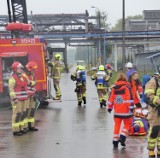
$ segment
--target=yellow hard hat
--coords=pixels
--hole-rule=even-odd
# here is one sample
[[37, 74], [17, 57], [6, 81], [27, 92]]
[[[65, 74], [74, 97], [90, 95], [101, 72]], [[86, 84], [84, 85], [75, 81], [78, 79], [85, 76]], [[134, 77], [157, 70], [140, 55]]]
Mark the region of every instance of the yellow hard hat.
[[83, 66], [79, 65], [77, 66], [77, 70], [83, 70]]
[[98, 68], [99, 71], [104, 71], [104, 66], [102, 65], [101, 64]]
[[57, 59], [61, 60], [62, 58], [61, 54], [55, 54], [54, 58], [55, 56], [55, 59]]

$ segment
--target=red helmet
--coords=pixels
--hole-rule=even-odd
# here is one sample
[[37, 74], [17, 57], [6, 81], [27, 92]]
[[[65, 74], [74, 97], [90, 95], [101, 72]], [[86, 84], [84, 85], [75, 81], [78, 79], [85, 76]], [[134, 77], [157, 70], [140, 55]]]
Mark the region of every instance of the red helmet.
[[17, 70], [17, 68], [23, 68], [23, 65], [19, 62], [14, 62], [11, 67], [14, 72], [18, 71]]
[[27, 63], [26, 67], [28, 71], [36, 70], [37, 68], [37, 63], [33, 61], [31, 61]]
[[111, 65], [110, 64], [106, 64], [106, 67], [110, 69], [111, 69]]

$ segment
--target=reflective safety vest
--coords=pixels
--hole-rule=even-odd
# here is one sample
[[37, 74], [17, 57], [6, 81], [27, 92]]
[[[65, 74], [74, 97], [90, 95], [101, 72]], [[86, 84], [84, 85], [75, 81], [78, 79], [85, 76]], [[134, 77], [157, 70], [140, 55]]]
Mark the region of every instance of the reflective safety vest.
[[86, 74], [84, 70], [78, 70], [76, 73], [76, 77], [77, 75], [76, 80], [78, 82], [86, 82]]
[[27, 100], [28, 99], [27, 90], [27, 83], [24, 81], [26, 80], [22, 75], [20, 78], [15, 74], [10, 75], [15, 79], [16, 83], [15, 88], [14, 86], [14, 91], [17, 99], [21, 101], [23, 100]]
[[[34, 85], [30, 84], [31, 85], [27, 85], [27, 93], [29, 96], [33, 96], [35, 94], [36, 90]], [[27, 75], [28, 78], [31, 82], [34, 81], [34, 77], [31, 75]]]
[[97, 75], [96, 84], [99, 85], [104, 85], [105, 81], [105, 79], [106, 73], [103, 71], [98, 71]]
[[106, 77], [106, 73], [103, 71], [98, 71], [97, 76], [95, 83], [97, 87], [97, 89], [103, 89], [108, 86], [108, 84], [106, 80], [105, 81]]
[[109, 109], [113, 109], [114, 107], [114, 117], [121, 118], [128, 118], [132, 117], [133, 113], [132, 115], [131, 109], [133, 109], [133, 104], [134, 106], [133, 101], [131, 91], [128, 83], [124, 81], [120, 81], [116, 83], [115, 87], [112, 88], [111, 94], [107, 103]]

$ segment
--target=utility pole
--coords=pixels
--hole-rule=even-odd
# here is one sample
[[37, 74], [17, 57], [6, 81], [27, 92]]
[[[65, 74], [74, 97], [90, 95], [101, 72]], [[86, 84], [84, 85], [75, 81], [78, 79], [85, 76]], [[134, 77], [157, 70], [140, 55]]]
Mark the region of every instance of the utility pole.
[[[93, 8], [97, 9], [97, 26], [99, 30], [100, 33], [101, 25], [101, 14], [99, 8], [95, 7], [96, 6], [91, 6], [91, 8]], [[101, 34], [99, 33], [98, 47], [98, 53], [97, 58], [98, 56], [99, 65], [101, 65]]]
[[[101, 35], [99, 32], [99, 40], [98, 44], [99, 42], [98, 47], [99, 48], [98, 53], [100, 61], [100, 66], [101, 64], [101, 59], [102, 61], [101, 52]], [[99, 9], [98, 10], [98, 27], [99, 31], [100, 33], [101, 26], [101, 17]]]
[[122, 17], [123, 15], [122, 22], [122, 70], [124, 73], [125, 69], [125, 0], [121, 0], [123, 1], [123, 3], [122, 7], [123, 5], [122, 10]]

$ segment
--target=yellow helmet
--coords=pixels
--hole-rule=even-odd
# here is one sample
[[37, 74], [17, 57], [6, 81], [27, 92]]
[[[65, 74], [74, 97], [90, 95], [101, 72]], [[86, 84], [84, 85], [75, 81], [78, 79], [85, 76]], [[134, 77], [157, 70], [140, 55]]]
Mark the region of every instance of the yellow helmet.
[[77, 70], [83, 70], [83, 66], [79, 65], [77, 66]]
[[102, 65], [101, 64], [98, 68], [99, 71], [104, 71], [104, 66]]
[[62, 58], [61, 54], [55, 54], [54, 58], [55, 56], [55, 59], [61, 60]]

